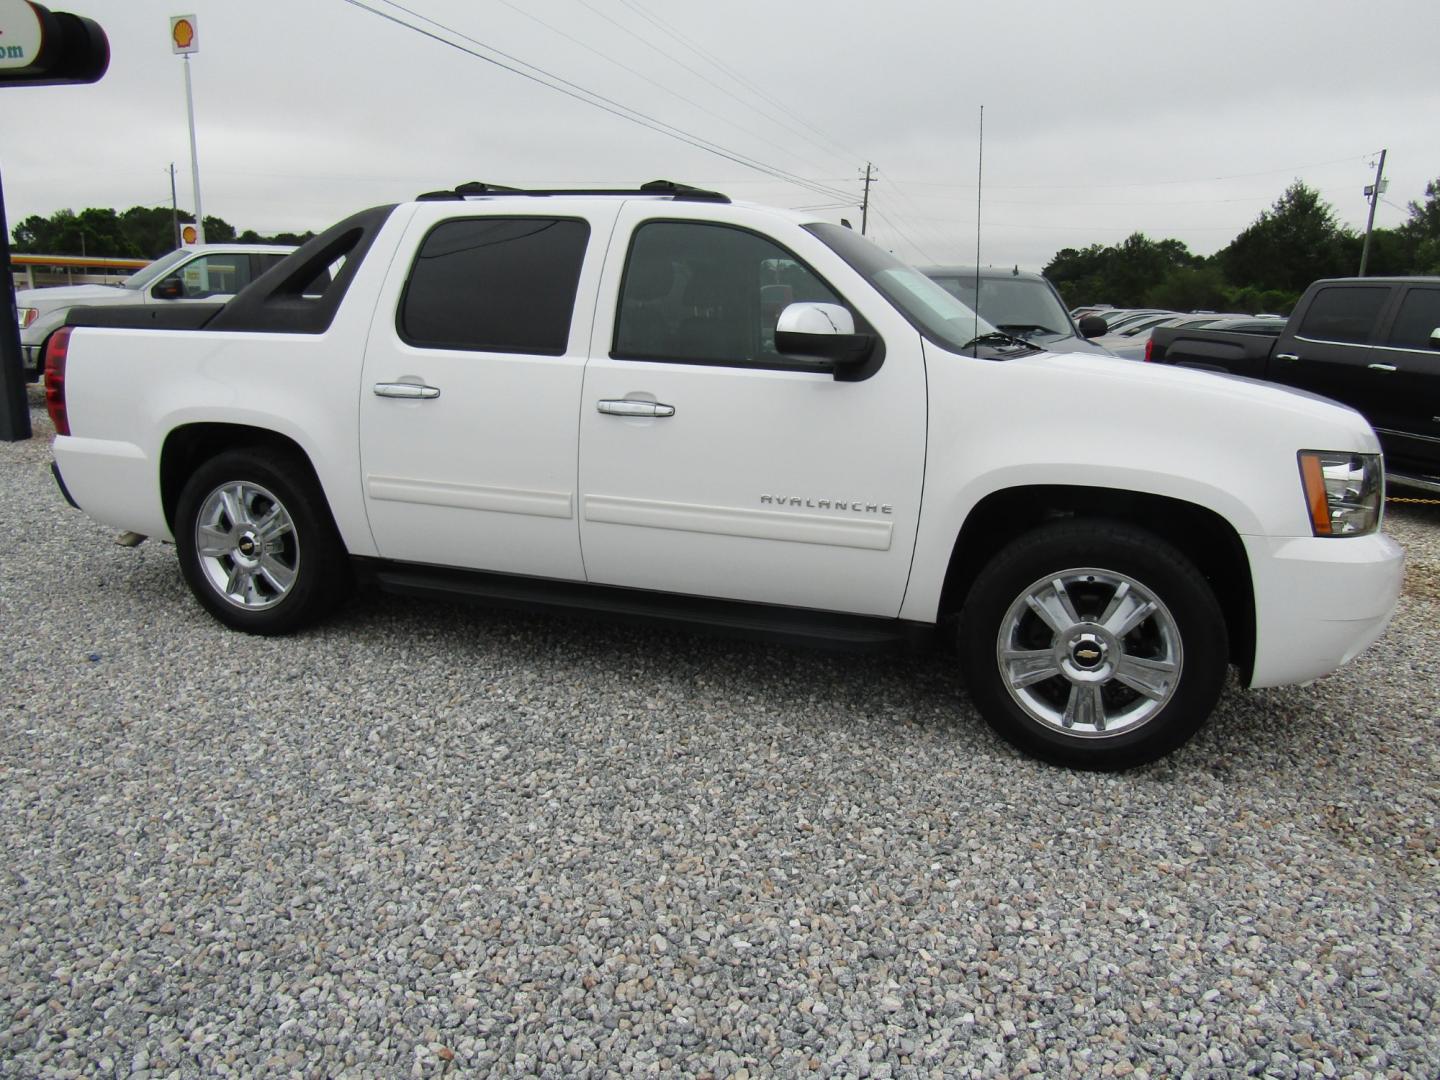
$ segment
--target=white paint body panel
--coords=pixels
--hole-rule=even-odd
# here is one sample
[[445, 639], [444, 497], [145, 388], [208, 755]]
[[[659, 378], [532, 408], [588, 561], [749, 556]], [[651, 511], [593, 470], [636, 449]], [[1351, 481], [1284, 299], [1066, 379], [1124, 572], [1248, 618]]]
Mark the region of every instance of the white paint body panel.
[[[784, 216], [761, 217], [746, 207], [631, 202], [622, 212], [600, 294], [580, 417], [581, 534], [588, 580], [598, 583], [889, 617], [898, 615], [906, 585], [919, 517], [925, 446], [925, 375], [919, 335], [828, 248]], [[609, 357], [628, 238], [636, 227], [649, 219], [714, 221], [760, 231], [799, 257], [857, 307], [886, 340], [886, 360], [877, 375], [860, 382], [838, 382], [828, 373], [613, 359]], [[599, 413], [597, 401], [623, 398], [658, 401], [676, 409], [670, 418], [629, 418]], [[833, 509], [836, 501], [862, 504], [859, 511]], [[784, 507], [761, 501], [764, 495], [787, 499]]]
[[[406, 257], [397, 258], [376, 303], [359, 393], [361, 475], [375, 549], [381, 556], [404, 561], [584, 581], [575, 506], [578, 414], [598, 282], [618, 204], [556, 199], [525, 213], [589, 219], [590, 233], [564, 356], [516, 354], [416, 347], [403, 341], [397, 330], [397, 313], [414, 254], [436, 224], [497, 208], [452, 202], [432, 202], [419, 205], [399, 244]], [[441, 396], [431, 400], [405, 400], [375, 396], [374, 383], [416, 381], [438, 388]]]
[[[292, 438], [313, 462], [343, 539], [352, 554], [933, 622], [957, 535], [978, 504], [998, 491], [1052, 485], [1142, 492], [1206, 507], [1233, 527], [1250, 561], [1257, 633], [1254, 685], [1275, 685], [1317, 678], [1352, 657], [1384, 629], [1399, 590], [1403, 556], [1388, 537], [1312, 538], [1295, 455], [1301, 449], [1378, 452], [1376, 436], [1358, 414], [1320, 399], [1206, 373], [1077, 354], [996, 361], [953, 355], [931, 344], [792, 215], [751, 207], [653, 200], [557, 199], [402, 205], [381, 229], [328, 332], [315, 335], [80, 329], [72, 336], [66, 390], [73, 436], [56, 438], [53, 450], [68, 489], [89, 515], [113, 527], [169, 538], [157, 488], [165, 435], [186, 423], [213, 421], [261, 427]], [[764, 234], [808, 262], [870, 322], [885, 342], [885, 364], [871, 379], [849, 384], [819, 373], [613, 359], [608, 353], [631, 228], [649, 217], [725, 222]], [[585, 216], [592, 228], [567, 350], [561, 358], [487, 355], [410, 348], [395, 335], [395, 307], [416, 245], [431, 222], [455, 215], [518, 212]], [[406, 401], [374, 397], [372, 383], [407, 377], [442, 388], [436, 401]], [[673, 417], [637, 418], [598, 413], [597, 400], [655, 400], [675, 407]]]

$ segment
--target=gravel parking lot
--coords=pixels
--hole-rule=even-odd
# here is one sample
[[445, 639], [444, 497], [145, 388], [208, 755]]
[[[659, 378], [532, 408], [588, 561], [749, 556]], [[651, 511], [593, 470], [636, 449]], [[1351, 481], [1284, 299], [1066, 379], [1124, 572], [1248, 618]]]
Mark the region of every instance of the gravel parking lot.
[[188, 596], [169, 546], [115, 547], [110, 533], [64, 505], [49, 479], [48, 421], [34, 409], [37, 439], [0, 446], [0, 857], [0, 1073], [13, 1076], [794, 1075], [841, 1076], [1440, 1076], [1440, 768], [1440, 507], [1391, 507], [1387, 522], [1410, 556], [1406, 591], [1389, 634], [1351, 667], [1314, 687], [1228, 693], [1215, 720], [1190, 746], [1159, 765], [1115, 777], [1063, 771], [1022, 758], [987, 732], [952, 674], [926, 658], [855, 658], [375, 596], [360, 597], [325, 626], [290, 640], [257, 640], [222, 630]]

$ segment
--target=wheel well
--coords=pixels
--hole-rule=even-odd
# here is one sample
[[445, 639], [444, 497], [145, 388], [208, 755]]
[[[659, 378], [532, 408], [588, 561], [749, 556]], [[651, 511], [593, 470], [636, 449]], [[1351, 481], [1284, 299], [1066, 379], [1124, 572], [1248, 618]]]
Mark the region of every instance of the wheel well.
[[1019, 536], [1053, 520], [1090, 517], [1127, 522], [1155, 534], [1187, 555], [1210, 584], [1225, 615], [1232, 659], [1247, 680], [1254, 660], [1254, 601], [1248, 559], [1238, 534], [1224, 518], [1204, 507], [1163, 496], [1101, 488], [1049, 486], [1034, 486], [1003, 490], [987, 496], [970, 513], [955, 544], [942, 591], [940, 613], [942, 617], [958, 613], [980, 571], [1000, 551]]
[[307, 454], [293, 439], [270, 430], [243, 425], [216, 423], [199, 423], [180, 427], [169, 433], [162, 449], [160, 463], [160, 480], [162, 504], [166, 520], [173, 532], [176, 507], [185, 483], [198, 465], [224, 451], [242, 448], [261, 448], [291, 453], [304, 463], [318, 484], [318, 478]]

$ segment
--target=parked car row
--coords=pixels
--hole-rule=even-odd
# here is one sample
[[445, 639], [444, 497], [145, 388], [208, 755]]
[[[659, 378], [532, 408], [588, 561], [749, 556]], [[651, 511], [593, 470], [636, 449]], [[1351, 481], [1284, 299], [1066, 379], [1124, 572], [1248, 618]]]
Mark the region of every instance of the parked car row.
[[1222, 323], [1237, 321], [1245, 323], [1245, 328], [1229, 327], [1241, 332], [1278, 334], [1285, 321], [1282, 317], [1273, 315], [1252, 315], [1237, 313], [1200, 312], [1184, 313], [1159, 309], [1133, 309], [1078, 307], [1071, 312], [1073, 318], [1099, 320], [1105, 324], [1105, 331], [1090, 338], [1094, 344], [1113, 355], [1136, 360], [1144, 359], [1152, 332], [1159, 327], [1217, 327]]

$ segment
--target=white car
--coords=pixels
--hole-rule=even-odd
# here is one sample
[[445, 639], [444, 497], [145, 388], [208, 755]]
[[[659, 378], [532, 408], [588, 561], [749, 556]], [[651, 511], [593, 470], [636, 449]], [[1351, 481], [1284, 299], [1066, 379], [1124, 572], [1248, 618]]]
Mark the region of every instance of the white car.
[[[1267, 687], [1312, 681], [1353, 658], [1385, 629], [1401, 589], [1402, 551], [1380, 528], [1384, 492], [1378, 439], [1359, 413], [1309, 395], [1179, 368], [1084, 354], [1056, 355], [999, 330], [936, 283], [845, 227], [660, 181], [630, 192], [528, 192], [474, 185], [364, 212], [334, 226], [226, 304], [160, 319], [122, 308], [78, 313], [46, 351], [46, 383], [60, 490], [100, 523], [176, 543], [180, 569], [198, 602], [228, 627], [256, 634], [282, 634], [322, 617], [358, 578], [396, 591], [636, 617], [857, 648], [927, 640], [956, 646], [972, 701], [1000, 734], [1038, 756], [1095, 769], [1153, 760], [1182, 744], [1212, 711], [1233, 665], [1243, 686]], [[344, 257], [328, 288], [308, 296], [304, 283]]]
[[177, 249], [146, 266], [117, 285], [90, 284], [29, 289], [16, 292], [16, 313], [27, 380], [37, 379], [44, 345], [54, 331], [63, 325], [70, 310], [75, 307], [196, 302], [228, 298], [294, 250], [291, 246], [272, 245], [213, 244]]

